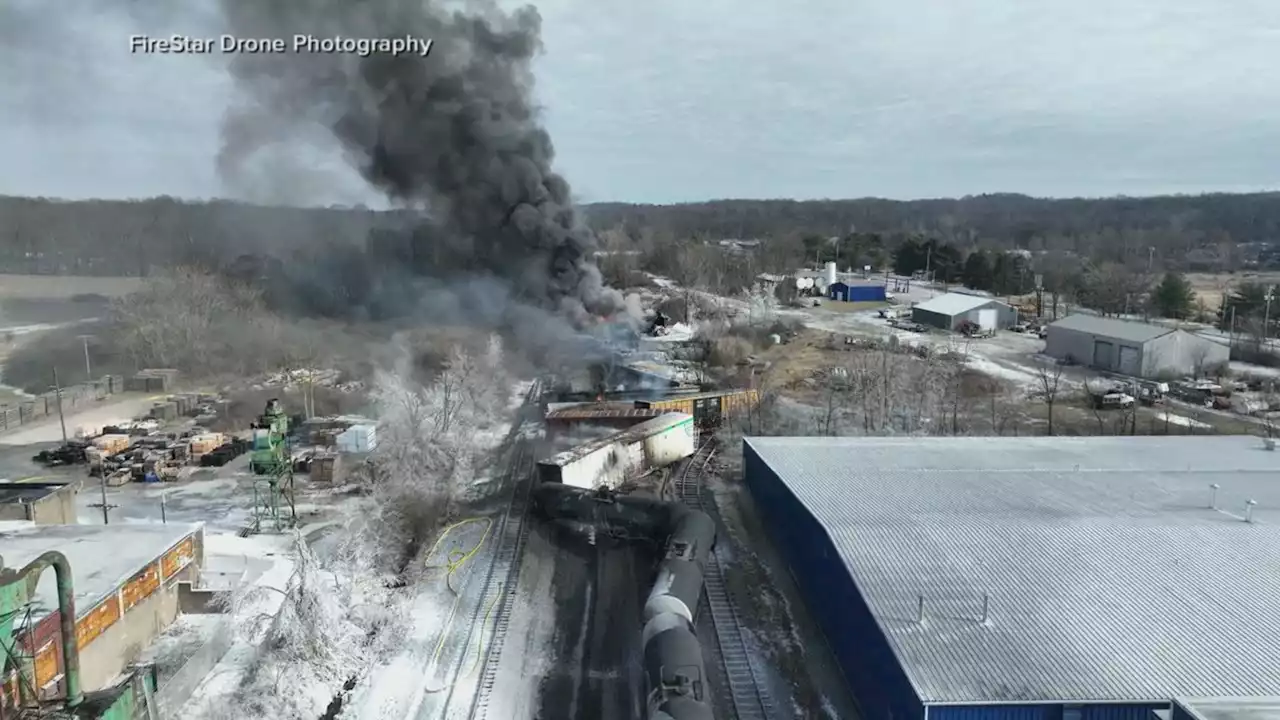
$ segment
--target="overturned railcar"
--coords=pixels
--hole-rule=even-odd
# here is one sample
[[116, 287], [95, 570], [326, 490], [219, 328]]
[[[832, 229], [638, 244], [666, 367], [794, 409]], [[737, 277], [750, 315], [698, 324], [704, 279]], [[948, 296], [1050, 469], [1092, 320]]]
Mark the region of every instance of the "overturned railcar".
[[543, 482], [561, 483], [569, 486], [592, 489], [602, 487], [615, 488], [627, 480], [675, 463], [693, 455], [697, 439], [692, 416], [681, 413], [667, 413], [609, 436], [582, 444], [538, 463], [539, 479]]

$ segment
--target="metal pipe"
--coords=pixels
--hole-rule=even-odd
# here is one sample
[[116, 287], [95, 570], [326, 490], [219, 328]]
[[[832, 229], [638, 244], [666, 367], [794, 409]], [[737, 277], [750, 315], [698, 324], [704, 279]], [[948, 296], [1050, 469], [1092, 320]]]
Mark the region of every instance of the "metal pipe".
[[1211, 495], [1209, 508], [1213, 509], [1217, 509], [1216, 501], [1217, 497], [1217, 492], [1220, 487], [1219, 483], [1214, 483], [1209, 486], [1211, 490]]
[[1247, 501], [1245, 510], [1244, 519], [1245, 522], [1250, 523], [1252, 522], [1252, 518], [1253, 508], [1256, 504], [1255, 500], [1251, 499]]
[[60, 627], [60, 638], [66, 682], [66, 706], [76, 708], [83, 700], [80, 681], [80, 665], [75, 630], [76, 616], [72, 573], [67, 558], [61, 552], [49, 551], [39, 556], [16, 574], [27, 583], [27, 596], [32, 597], [36, 593], [41, 573], [48, 567], [54, 568], [57, 592]]

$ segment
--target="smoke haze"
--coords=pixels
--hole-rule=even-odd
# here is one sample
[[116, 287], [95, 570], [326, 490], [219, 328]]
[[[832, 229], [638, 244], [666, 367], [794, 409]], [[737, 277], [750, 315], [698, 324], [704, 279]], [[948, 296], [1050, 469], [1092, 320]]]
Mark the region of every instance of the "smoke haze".
[[425, 209], [440, 232], [414, 233], [413, 243], [449, 242], [466, 244], [469, 271], [491, 273], [512, 284], [513, 299], [564, 315], [579, 327], [626, 309], [620, 293], [606, 286], [589, 256], [595, 241], [574, 211], [568, 183], [552, 170], [553, 148], [532, 99], [531, 61], [540, 49], [540, 17], [532, 6], [508, 14], [489, 2], [451, 3], [391, 0], [300, 0], [289, 4], [242, 0], [221, 0], [230, 33], [242, 38], [281, 38], [290, 44], [295, 34], [357, 38], [417, 38], [434, 42], [429, 56], [302, 53], [233, 55], [229, 66], [241, 96], [225, 117], [219, 171], [228, 184], [239, 184], [256, 155], [291, 136], [321, 127], [338, 139], [365, 179], [401, 206]]

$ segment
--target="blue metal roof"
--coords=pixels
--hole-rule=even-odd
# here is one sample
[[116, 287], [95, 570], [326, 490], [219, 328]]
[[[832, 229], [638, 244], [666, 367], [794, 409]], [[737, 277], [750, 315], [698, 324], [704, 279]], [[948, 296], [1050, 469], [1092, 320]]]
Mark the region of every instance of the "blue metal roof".
[[[920, 698], [926, 703], [1041, 702], [1166, 702], [1174, 696], [1239, 696], [1280, 694], [1280, 453], [1265, 451], [1257, 438], [1226, 437], [1026, 438], [912, 438], [892, 439], [830, 438], [748, 438], [747, 443], [824, 527]], [[1250, 524], [1241, 518], [1248, 499], [1256, 500]], [[1210, 509], [1210, 483], [1217, 483], [1217, 509]]]

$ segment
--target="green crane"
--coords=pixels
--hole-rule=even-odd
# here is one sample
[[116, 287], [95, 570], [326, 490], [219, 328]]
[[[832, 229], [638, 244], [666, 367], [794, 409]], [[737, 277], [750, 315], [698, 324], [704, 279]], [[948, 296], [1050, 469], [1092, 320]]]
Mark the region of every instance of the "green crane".
[[0, 669], [7, 669], [11, 662], [19, 669], [19, 706], [38, 701], [34, 688], [34, 670], [32, 658], [19, 655], [14, 629], [15, 622], [34, 595], [41, 575], [45, 569], [52, 567], [55, 572], [60, 618], [60, 633], [66, 685], [65, 705], [72, 709], [83, 702], [80, 680], [79, 658], [75, 632], [76, 616], [71, 570], [66, 557], [59, 552], [51, 551], [43, 554], [20, 570], [6, 569], [0, 557]]
[[296, 513], [293, 490], [293, 470], [292, 455], [288, 440], [289, 428], [289, 419], [278, 399], [271, 399], [267, 403], [263, 414], [251, 425], [253, 440], [250, 469], [254, 476], [254, 531], [259, 532], [268, 529], [279, 532], [292, 527], [296, 524]]

